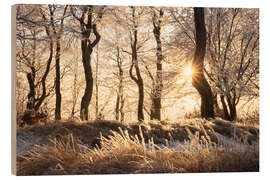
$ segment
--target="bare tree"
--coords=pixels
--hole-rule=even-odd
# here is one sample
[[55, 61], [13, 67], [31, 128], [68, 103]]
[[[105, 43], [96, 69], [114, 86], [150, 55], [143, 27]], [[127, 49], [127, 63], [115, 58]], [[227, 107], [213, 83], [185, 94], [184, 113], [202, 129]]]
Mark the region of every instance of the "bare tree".
[[209, 9], [208, 26], [209, 31], [207, 35], [208, 39], [207, 53], [210, 60], [209, 65], [209, 69], [205, 71], [212, 85], [216, 87], [215, 94], [219, 95], [223, 111], [223, 117], [226, 119], [231, 121], [237, 119], [237, 109], [236, 107], [239, 102], [241, 97], [248, 95], [250, 97], [254, 96], [257, 97], [256, 92], [258, 88], [259, 58], [258, 60], [259, 43], [258, 22], [257, 23], [258, 15], [258, 11], [255, 9], [241, 9], [237, 8], [233, 9], [232, 8], [224, 9], [216, 8], [214, 9]]
[[99, 53], [98, 45], [97, 43], [96, 50], [96, 66], [95, 81], [96, 97], [96, 101], [94, 102], [96, 102], [95, 106], [96, 112], [96, 119], [98, 118], [99, 110], [99, 92], [98, 77], [99, 61], [99, 56], [98, 51]]
[[73, 118], [75, 113], [75, 108], [78, 98], [79, 91], [78, 88], [78, 59], [76, 56], [73, 60], [73, 77], [74, 75], [73, 84], [72, 99], [72, 107], [71, 114], [71, 118]]
[[164, 12], [163, 11], [161, 7], [158, 11], [158, 14], [153, 8], [153, 16], [152, 20], [153, 26], [153, 32], [156, 42], [156, 74], [155, 79], [153, 83], [153, 88], [151, 93], [152, 103], [150, 118], [150, 119], [154, 119], [161, 120], [161, 99], [163, 86], [162, 79], [162, 58], [163, 60], [162, 52], [161, 33], [161, 25]]
[[124, 80], [123, 73], [123, 68], [122, 66], [123, 62], [120, 56], [120, 50], [119, 46], [116, 47], [117, 53], [116, 58], [118, 70], [118, 73], [117, 73], [119, 81], [117, 93], [116, 105], [115, 110], [116, 116], [115, 116], [117, 121], [119, 121], [120, 118], [120, 122], [123, 122], [124, 120], [124, 111], [123, 111], [125, 100], [123, 92], [123, 78]]
[[[205, 118], [215, 117], [212, 109], [220, 109], [216, 115], [229, 120], [237, 119], [238, 108], [245, 99], [256, 99], [259, 94], [259, 26], [257, 9], [222, 8], [204, 8], [158, 7], [120, 7], [110, 6], [105, 8], [101, 6], [29, 5], [18, 5], [17, 14], [17, 32], [16, 53], [18, 85], [18, 105], [23, 112], [26, 107], [39, 112], [47, 104], [49, 114], [54, 115], [56, 120], [63, 118], [74, 117], [80, 112], [80, 118], [87, 121], [93, 113], [91, 118], [114, 119], [119, 122], [149, 119], [176, 119], [193, 110], [182, 102], [189, 101], [197, 107], [197, 97], [201, 96], [201, 116]], [[193, 63], [194, 72], [193, 77], [184, 71]], [[179, 113], [171, 113], [176, 109], [182, 109]], [[80, 105], [76, 102], [81, 98]]]
[[[136, 21], [136, 17], [135, 12], [136, 14], [136, 8], [134, 7], [130, 7], [132, 12], [132, 28], [130, 36], [131, 44], [131, 48], [132, 54], [131, 52], [132, 59], [132, 63], [130, 67], [129, 73], [132, 80], [137, 84], [139, 93], [138, 108], [138, 112], [137, 117], [138, 115], [138, 121], [143, 121], [144, 119], [143, 107], [144, 99], [144, 86], [143, 81], [138, 63], [138, 57], [137, 53], [138, 49], [137, 44], [138, 34], [137, 36], [138, 30], [138, 25]], [[136, 76], [137, 76], [136, 78], [133, 74], [133, 68], [135, 68]]]
[[[208, 82], [212, 88], [215, 112], [218, 113], [217, 115], [229, 120], [237, 119], [237, 106], [241, 98], [254, 98], [258, 97], [259, 91], [259, 82], [258, 78], [259, 70], [259, 51], [258, 14], [258, 9], [223, 8], [206, 8], [207, 13], [205, 17], [207, 33], [206, 58], [207, 58], [206, 65], [204, 68]], [[173, 42], [177, 47], [185, 50], [185, 52], [193, 51], [192, 45], [195, 40], [195, 32], [194, 28], [190, 26], [191, 16], [192, 14], [188, 8], [183, 8], [179, 9], [175, 8], [170, 11], [177, 25], [180, 27], [175, 34], [175, 42]], [[220, 112], [222, 108], [224, 112]], [[221, 109], [219, 106], [221, 103]]]
[[[32, 8], [25, 14], [20, 14], [23, 8], [18, 6], [17, 16], [18, 28], [22, 27], [21, 29], [17, 29], [18, 35], [17, 37], [19, 42], [16, 46], [21, 45], [20, 51], [17, 51], [17, 61], [25, 65], [31, 70], [26, 73], [27, 80], [29, 87], [29, 91], [28, 96], [27, 109], [38, 111], [43, 102], [50, 94], [52, 89], [48, 89], [46, 82], [47, 77], [49, 73], [52, 60], [53, 56], [53, 44], [52, 33], [50, 24], [47, 23], [47, 19], [44, 14], [41, 13], [39, 5]], [[40, 77], [41, 66], [39, 61], [41, 57], [40, 47], [38, 48], [37, 46], [41, 46], [41, 42], [49, 42], [49, 56], [46, 62], [45, 70]], [[41, 35], [43, 32], [42, 28], [44, 28], [46, 36]], [[36, 19], [34, 18], [41, 17], [42, 21]], [[41, 86], [41, 93], [38, 92]]]
[[[97, 45], [100, 40], [101, 37], [97, 30], [97, 25], [95, 20], [94, 22], [94, 17], [95, 13], [93, 12], [94, 8], [93, 6], [78, 6], [76, 9], [77, 11], [80, 10], [80, 13], [76, 13], [75, 8], [74, 6], [71, 6], [71, 12], [73, 16], [80, 24], [81, 42], [82, 60], [84, 69], [86, 86], [85, 89], [84, 94], [81, 101], [81, 105], [80, 116], [81, 120], [88, 120], [88, 107], [90, 103], [93, 91], [93, 79], [91, 63], [91, 55], [93, 51], [93, 48]], [[92, 33], [95, 35], [95, 39], [91, 42], [90, 36]], [[100, 19], [102, 17], [102, 13], [99, 13], [98, 17], [96, 17]]]
[[196, 47], [194, 57], [192, 64], [194, 71], [192, 78], [192, 85], [196, 88], [199, 93], [201, 97], [201, 117], [204, 118], [214, 118], [213, 99], [213, 97], [211, 89], [204, 75], [204, 59], [206, 48], [206, 33], [204, 15], [204, 8], [194, 8], [194, 17], [196, 33], [196, 39], [195, 37]]
[[63, 33], [63, 29], [64, 21], [68, 5], [67, 7], [67, 5], [64, 7], [62, 16], [60, 18], [60, 26], [58, 30], [57, 31], [55, 16], [56, 6], [54, 5], [48, 5], [50, 13], [50, 20], [53, 31], [54, 36], [56, 39], [56, 47], [55, 62], [56, 60], [55, 67], [55, 72], [56, 76], [55, 81], [55, 92], [56, 96], [55, 115], [55, 120], [60, 120], [61, 118], [61, 100], [62, 98], [60, 88], [60, 78], [61, 80], [60, 71], [60, 65], [61, 47], [60, 41]]

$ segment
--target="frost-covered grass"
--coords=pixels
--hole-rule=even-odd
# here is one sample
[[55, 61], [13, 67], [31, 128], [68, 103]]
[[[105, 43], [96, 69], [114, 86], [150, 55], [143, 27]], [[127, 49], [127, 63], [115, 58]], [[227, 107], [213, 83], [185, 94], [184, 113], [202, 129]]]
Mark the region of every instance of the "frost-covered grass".
[[[199, 119], [194, 119], [187, 122], [178, 123], [160, 122], [153, 121], [146, 123], [123, 125], [113, 122], [104, 121], [83, 123], [69, 122], [28, 127], [18, 130], [18, 140], [23, 139], [28, 143], [17, 143], [18, 155], [21, 155], [17, 164], [17, 175], [75, 174], [97, 174], [120, 173], [164, 173], [187, 172], [224, 172], [247, 171], [259, 171], [258, 129], [255, 129], [234, 125], [221, 120], [217, 120], [207, 121]], [[23, 151], [24, 147], [27, 151]]]

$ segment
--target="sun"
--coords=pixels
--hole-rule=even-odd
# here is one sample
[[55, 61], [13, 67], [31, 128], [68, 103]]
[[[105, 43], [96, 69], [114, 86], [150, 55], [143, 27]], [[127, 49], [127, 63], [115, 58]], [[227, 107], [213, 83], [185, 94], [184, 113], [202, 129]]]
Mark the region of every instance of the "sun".
[[193, 75], [193, 68], [190, 66], [188, 66], [184, 68], [183, 73], [186, 77], [189, 77]]

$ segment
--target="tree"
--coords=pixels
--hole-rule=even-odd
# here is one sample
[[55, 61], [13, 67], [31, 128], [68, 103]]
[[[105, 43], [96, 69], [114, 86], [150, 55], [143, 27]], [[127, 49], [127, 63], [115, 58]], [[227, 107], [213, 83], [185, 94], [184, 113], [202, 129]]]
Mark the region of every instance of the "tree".
[[95, 111], [96, 119], [98, 119], [99, 113], [99, 90], [98, 77], [99, 61], [99, 52], [98, 45], [97, 43], [96, 50], [96, 65], [95, 80], [95, 84], [96, 96], [95, 107], [96, 113]]
[[[29, 9], [25, 8], [22, 6], [18, 6], [17, 11], [17, 39], [19, 43], [17, 43], [17, 61], [20, 63], [25, 65], [30, 71], [30, 73], [27, 69], [26, 73], [27, 81], [29, 86], [28, 101], [26, 105], [27, 109], [38, 111], [45, 99], [49, 96], [53, 89], [48, 89], [46, 82], [47, 77], [50, 71], [50, 68], [53, 56], [53, 41], [52, 37], [51, 24], [47, 20], [45, 16], [42, 12], [40, 6], [34, 6]], [[42, 67], [41, 61], [42, 61], [43, 44], [45, 44], [45, 49], [48, 48], [46, 43], [49, 43], [49, 56], [45, 64], [45, 69], [43, 73], [41, 73]], [[44, 29], [46, 36], [43, 35]]]
[[208, 9], [209, 17], [207, 18], [208, 28], [207, 55], [209, 60], [209, 68], [205, 70], [210, 82], [215, 89], [215, 93], [220, 97], [224, 118], [231, 121], [237, 119], [237, 109], [236, 107], [242, 97], [248, 96], [250, 98], [258, 97], [258, 89], [259, 60], [258, 56], [259, 52], [258, 11], [254, 9], [226, 8], [216, 8], [214, 9]]
[[60, 26], [58, 32], [56, 26], [57, 26], [55, 18], [56, 5], [49, 5], [50, 16], [50, 20], [53, 31], [53, 33], [56, 39], [56, 43], [55, 66], [55, 75], [56, 73], [55, 82], [55, 92], [56, 96], [55, 115], [55, 120], [60, 120], [61, 118], [61, 102], [62, 96], [61, 98], [60, 83], [60, 78], [61, 80], [60, 71], [60, 64], [61, 46], [60, 42], [63, 32], [63, 26], [66, 13], [67, 9], [68, 6], [66, 5], [63, 11], [63, 13], [61, 17], [60, 18]]
[[[123, 65], [129, 61], [123, 61], [129, 58], [130, 53], [123, 53], [123, 47], [127, 47], [126, 46], [129, 40], [127, 36], [126, 29], [126, 24], [127, 20], [125, 15], [128, 14], [124, 10], [129, 7], [118, 7], [114, 8], [108, 8], [107, 15], [103, 21], [107, 23], [103, 26], [102, 32], [101, 32], [103, 36], [106, 36], [106, 40], [105, 37], [102, 42], [103, 49], [102, 52], [105, 52], [100, 60], [102, 59], [106, 59], [105, 64], [100, 64], [102, 69], [105, 66], [110, 67], [110, 71], [107, 71], [107, 75], [111, 81], [106, 81], [105, 75], [103, 72], [104, 81], [100, 80], [100, 85], [107, 88], [115, 94], [115, 103], [112, 104], [113, 108], [114, 117], [111, 117], [118, 121], [123, 122], [125, 118], [125, 114], [124, 109], [125, 105], [124, 88], [127, 87], [127, 81], [130, 81], [129, 76], [124, 72], [128, 72], [129, 66], [125, 66]], [[109, 31], [105, 30], [109, 28]]]
[[115, 111], [116, 115], [115, 116], [116, 120], [122, 122], [124, 121], [124, 111], [123, 111], [125, 100], [123, 90], [123, 78], [124, 80], [123, 73], [123, 61], [121, 57], [120, 56], [120, 49], [118, 45], [116, 48], [117, 51], [116, 58], [118, 70], [117, 77], [118, 75], [119, 82], [118, 86], [117, 95]]
[[154, 119], [161, 120], [161, 99], [163, 86], [162, 79], [162, 58], [163, 60], [162, 52], [161, 33], [161, 25], [164, 12], [161, 8], [158, 11], [158, 16], [155, 10], [153, 10], [153, 32], [156, 42], [156, 75], [153, 84], [153, 88], [151, 93], [152, 103], [150, 118], [150, 119]]
[[[143, 107], [144, 99], [144, 86], [143, 81], [138, 63], [138, 59], [137, 50], [138, 52], [137, 42], [138, 34], [137, 36], [138, 30], [138, 25], [136, 21], [135, 12], [136, 14], [136, 8], [134, 7], [130, 7], [132, 12], [132, 28], [130, 36], [131, 44], [131, 48], [132, 54], [131, 52], [132, 59], [132, 63], [129, 70], [129, 74], [132, 80], [137, 84], [139, 93], [138, 106], [138, 111], [137, 118], [138, 116], [138, 121], [143, 121], [144, 119]], [[133, 74], [133, 69], [135, 66], [136, 78]]]
[[[50, 116], [54, 115], [56, 119], [80, 116], [81, 120], [86, 120], [100, 117], [120, 121], [142, 121], [148, 119], [178, 119], [193, 110], [201, 102], [201, 114], [203, 118], [213, 117], [212, 103], [215, 111], [220, 108], [219, 114], [214, 114], [229, 120], [237, 119], [238, 108], [245, 100], [256, 99], [259, 94], [259, 25], [257, 9], [212, 8], [203, 8], [159, 7], [120, 7], [110, 6], [103, 10], [103, 6], [28, 5], [18, 5], [17, 12], [17, 43], [16, 52], [18, 93], [17, 97], [22, 113], [26, 107], [33, 110], [39, 111], [46, 106]], [[195, 72], [192, 79], [191, 73], [184, 75], [185, 68], [191, 66], [192, 62]], [[176, 108], [182, 110], [175, 113]], [[184, 102], [190, 102], [188, 106]]]
[[72, 107], [70, 118], [74, 118], [75, 112], [75, 108], [78, 98], [79, 91], [78, 82], [78, 57], [76, 53], [75, 54], [73, 57], [73, 63], [72, 61], [73, 66], [72, 71], [74, 77], [73, 78], [73, 82], [72, 99]]
[[[94, 15], [95, 15], [93, 6], [78, 6], [76, 9], [81, 12], [79, 13], [74, 11], [75, 7], [71, 5], [71, 12], [73, 16], [80, 24], [81, 41], [82, 61], [84, 69], [85, 79], [86, 85], [83, 97], [82, 96], [81, 105], [80, 116], [81, 120], [88, 120], [88, 109], [91, 99], [93, 91], [93, 77], [91, 63], [91, 55], [93, 51], [93, 48], [97, 45], [100, 40], [101, 37], [97, 30], [97, 21], [94, 21]], [[95, 39], [91, 42], [90, 36], [92, 33], [95, 35]], [[101, 19], [102, 17], [102, 13], [99, 13], [97, 19]]]
[[213, 99], [213, 97], [211, 89], [204, 75], [204, 59], [206, 48], [206, 32], [204, 16], [204, 8], [194, 8], [194, 16], [196, 35], [195, 41], [196, 43], [196, 47], [194, 57], [192, 64], [192, 65], [194, 72], [192, 76], [192, 85], [196, 88], [199, 93], [201, 97], [201, 117], [204, 118], [214, 118]]

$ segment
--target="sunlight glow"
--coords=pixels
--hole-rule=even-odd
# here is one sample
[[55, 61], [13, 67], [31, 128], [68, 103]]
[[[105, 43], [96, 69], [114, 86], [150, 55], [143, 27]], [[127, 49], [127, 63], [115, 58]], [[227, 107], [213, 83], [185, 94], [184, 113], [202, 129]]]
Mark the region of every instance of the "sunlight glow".
[[191, 66], [188, 66], [184, 68], [183, 72], [186, 77], [191, 77], [193, 74], [193, 70]]

